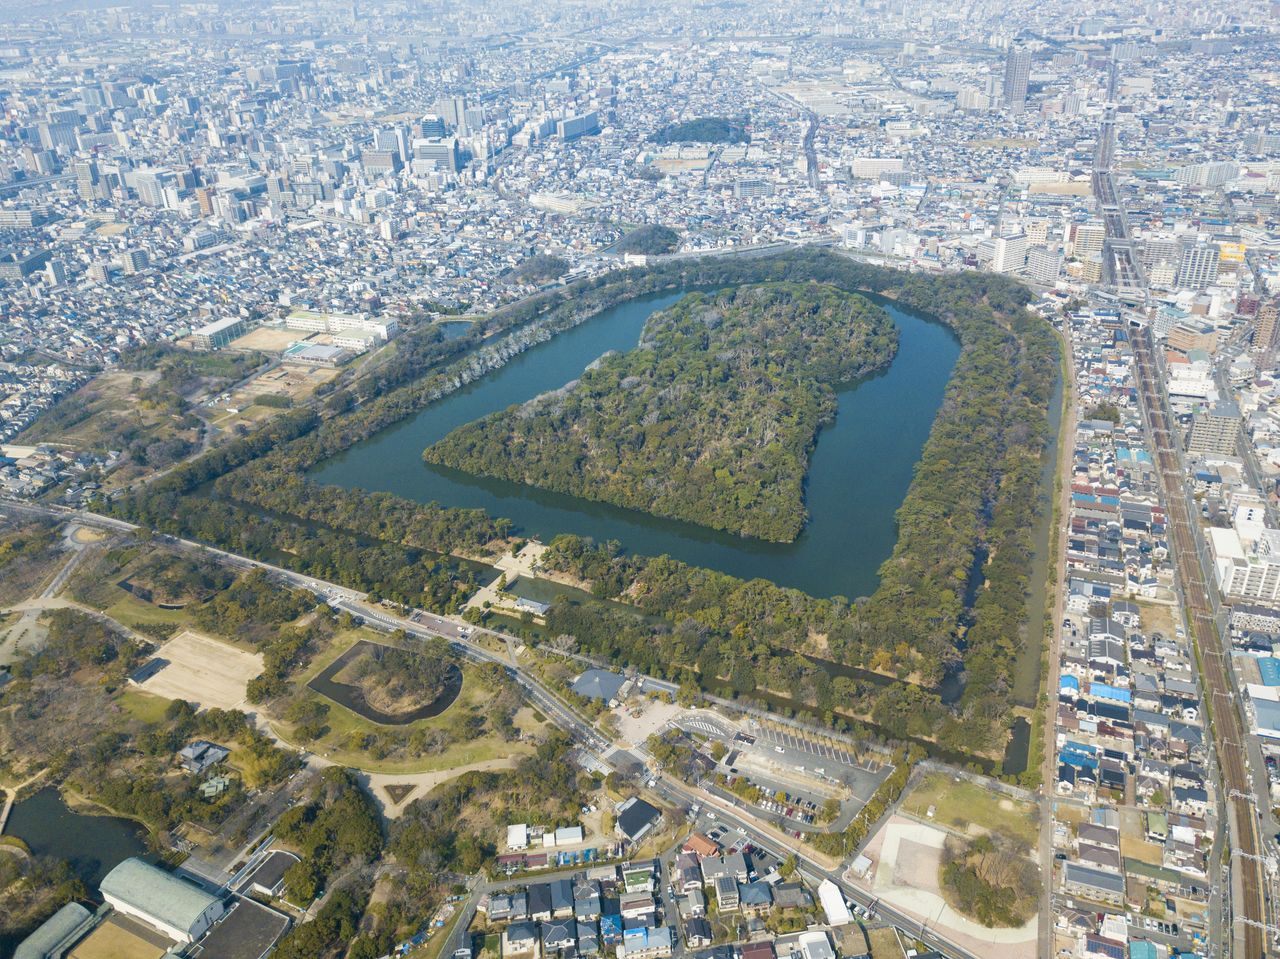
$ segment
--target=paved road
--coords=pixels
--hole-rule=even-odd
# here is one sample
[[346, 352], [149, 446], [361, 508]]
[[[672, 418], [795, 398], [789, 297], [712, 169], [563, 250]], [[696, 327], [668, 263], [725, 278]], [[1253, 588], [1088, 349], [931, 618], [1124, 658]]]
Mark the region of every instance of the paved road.
[[[290, 585], [311, 591], [335, 607], [361, 617], [368, 625], [392, 631], [403, 630], [411, 636], [444, 636], [466, 657], [478, 662], [492, 662], [501, 665], [519, 683], [532, 703], [570, 735], [600, 765], [608, 769], [627, 759], [627, 755], [532, 676], [520, 669], [503, 653], [496, 653], [475, 643], [475, 634], [487, 634], [505, 642], [507, 637], [453, 618], [417, 613], [418, 622], [369, 605], [366, 596], [345, 587], [186, 540], [163, 537], [167, 541], [216, 555], [241, 568], [262, 568], [273, 572]], [[836, 882], [847, 898], [858, 902], [944, 955], [958, 959], [979, 959], [913, 919], [890, 908], [844, 881], [841, 867], [831, 869], [800, 842], [781, 835], [738, 808], [666, 776], [657, 775], [652, 790], [671, 806], [684, 812], [694, 804], [714, 808], [718, 817], [739, 830], [754, 844], [782, 860], [794, 853], [807, 875]], [[138, 532], [138, 526], [90, 512], [1, 501], [0, 508], [72, 518], [85, 525], [125, 532]]]
[[1059, 457], [1056, 476], [1062, 480], [1057, 503], [1058, 548], [1055, 560], [1058, 579], [1054, 585], [1054, 605], [1051, 613], [1049, 643], [1045, 689], [1050, 693], [1044, 720], [1044, 756], [1041, 771], [1041, 788], [1039, 850], [1043, 888], [1040, 915], [1039, 956], [1053, 955], [1054, 933], [1054, 912], [1051, 899], [1055, 882], [1053, 849], [1054, 789], [1057, 768], [1056, 747], [1057, 726], [1056, 693], [1060, 679], [1061, 634], [1067, 591], [1067, 580], [1070, 572], [1067, 561], [1071, 484], [1066, 481], [1065, 462], [1070, 457], [1074, 442], [1077, 414], [1075, 403], [1077, 394], [1073, 348], [1069, 335], [1064, 331], [1060, 340], [1065, 356], [1066, 376], [1062, 401], [1063, 413], [1059, 431]]

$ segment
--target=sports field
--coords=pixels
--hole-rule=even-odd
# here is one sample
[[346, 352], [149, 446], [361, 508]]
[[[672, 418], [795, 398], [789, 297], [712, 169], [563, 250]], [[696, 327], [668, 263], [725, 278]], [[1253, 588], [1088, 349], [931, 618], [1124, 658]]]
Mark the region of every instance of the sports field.
[[188, 630], [180, 633], [158, 650], [154, 658], [164, 665], [139, 685], [144, 691], [170, 699], [182, 699], [201, 707], [237, 708], [245, 703], [247, 683], [263, 671], [262, 655], [244, 651], [209, 637]]

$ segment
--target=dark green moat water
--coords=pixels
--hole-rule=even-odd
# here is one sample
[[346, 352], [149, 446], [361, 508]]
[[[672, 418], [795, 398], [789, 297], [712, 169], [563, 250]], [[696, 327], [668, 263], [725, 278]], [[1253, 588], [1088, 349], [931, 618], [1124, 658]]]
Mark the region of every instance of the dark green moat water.
[[506, 366], [318, 466], [309, 475], [318, 482], [394, 493], [420, 502], [483, 509], [494, 516], [510, 518], [523, 533], [545, 540], [564, 532], [620, 542], [626, 550], [643, 555], [662, 555], [745, 578], [761, 577], [820, 596], [871, 594], [878, 584], [878, 568], [890, 554], [896, 539], [895, 514], [905, 495], [915, 466], [933, 423], [959, 351], [958, 341], [944, 326], [884, 302], [900, 331], [899, 353], [888, 369], [840, 392], [836, 422], [821, 431], [811, 462], [806, 492], [809, 522], [801, 536], [792, 544], [765, 543], [617, 507], [425, 464], [420, 452], [458, 426], [565, 385], [605, 352], [635, 348], [648, 315], [677, 301], [682, 292], [639, 298], [616, 306], [512, 360]]

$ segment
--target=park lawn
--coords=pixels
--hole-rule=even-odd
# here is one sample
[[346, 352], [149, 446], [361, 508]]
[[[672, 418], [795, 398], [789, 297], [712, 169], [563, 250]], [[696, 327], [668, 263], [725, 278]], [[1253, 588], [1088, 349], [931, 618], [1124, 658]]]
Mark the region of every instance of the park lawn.
[[[179, 417], [163, 409], [148, 407], [141, 402], [140, 391], [156, 383], [159, 378], [154, 371], [114, 371], [100, 374], [35, 422], [18, 440], [22, 443], [48, 442], [76, 449], [103, 451], [124, 449], [125, 443], [122, 426], [136, 427], [140, 432], [133, 441], [145, 440], [148, 445], [179, 438], [194, 443], [196, 436], [192, 430], [183, 427]], [[104, 489], [112, 489], [125, 484], [146, 473], [148, 469], [127, 457], [103, 479]]]
[[[359, 728], [378, 729], [388, 728], [372, 724], [338, 705], [333, 704], [328, 718], [331, 731], [319, 740], [300, 747], [339, 764], [373, 773], [405, 774], [439, 771], [504, 758], [516, 758], [533, 753], [532, 744], [505, 741], [496, 736], [487, 735], [468, 742], [453, 745], [443, 752], [400, 760], [389, 759], [377, 760], [364, 751], [347, 749], [338, 745], [342, 740], [342, 734], [335, 735], [334, 728], [341, 725], [339, 714], [350, 717], [345, 727], [348, 731]], [[283, 734], [288, 728], [288, 724], [277, 722], [272, 724], [272, 729], [288, 743], [293, 744], [293, 739]]]
[[534, 751], [531, 743], [509, 742], [494, 734], [487, 734], [476, 739], [452, 745], [443, 752], [406, 759], [375, 759], [363, 750], [346, 748], [344, 744], [354, 735], [366, 735], [388, 730], [407, 733], [424, 728], [447, 728], [453, 724], [460, 712], [487, 703], [490, 695], [488, 688], [481, 682], [478, 668], [468, 662], [459, 662], [464, 677], [462, 689], [455, 703], [439, 715], [402, 726], [385, 726], [367, 719], [350, 709], [309, 688], [307, 684], [360, 639], [373, 639], [376, 635], [364, 628], [340, 633], [295, 681], [294, 689], [300, 694], [308, 694], [330, 706], [326, 721], [328, 732], [317, 741], [299, 744], [291, 724], [278, 717], [272, 717], [272, 727], [285, 741], [340, 763], [373, 772], [404, 773], [437, 771], [501, 758], [525, 755]]
[[119, 705], [136, 720], [150, 725], [162, 723], [165, 719], [165, 712], [172, 701], [164, 697], [137, 689], [128, 688], [121, 691], [116, 699]]
[[338, 631], [329, 641], [325, 649], [313, 657], [307, 668], [295, 677], [293, 681], [296, 689], [301, 692], [312, 680], [361, 639], [376, 642], [380, 634], [361, 628]]
[[1036, 809], [1033, 804], [1019, 801], [964, 779], [957, 782], [954, 778], [940, 773], [931, 773], [902, 801], [901, 808], [905, 812], [927, 821], [927, 811], [931, 805], [936, 807], [933, 821], [961, 833], [972, 834], [971, 826], [983, 832], [1003, 834], [1019, 839], [1034, 847], [1038, 829]]
[[105, 614], [126, 625], [136, 628], [157, 625], [180, 627], [191, 625], [191, 618], [185, 609], [165, 609], [137, 598], [121, 588], [115, 586], [115, 591], [119, 594], [112, 603], [103, 610]]

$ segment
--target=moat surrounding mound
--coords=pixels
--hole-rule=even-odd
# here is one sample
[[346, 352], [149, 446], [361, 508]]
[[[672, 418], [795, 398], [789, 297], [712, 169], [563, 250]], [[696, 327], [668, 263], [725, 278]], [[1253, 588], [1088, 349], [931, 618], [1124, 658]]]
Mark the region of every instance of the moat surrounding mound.
[[402, 649], [362, 640], [354, 645], [308, 684], [311, 688], [372, 721], [388, 725], [402, 725], [439, 715], [455, 701], [461, 689], [463, 676], [445, 640], [428, 641], [421, 651]]
[[649, 320], [639, 347], [625, 354], [610, 354], [565, 388], [459, 428], [426, 450], [425, 460], [475, 474], [496, 477], [775, 542], [792, 542], [805, 524], [804, 477], [819, 428], [835, 415], [835, 389], [892, 361], [898, 332], [885, 312], [860, 296], [817, 283], [776, 283], [741, 286], [711, 294], [691, 294]]

